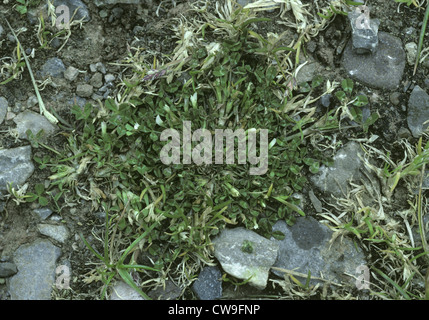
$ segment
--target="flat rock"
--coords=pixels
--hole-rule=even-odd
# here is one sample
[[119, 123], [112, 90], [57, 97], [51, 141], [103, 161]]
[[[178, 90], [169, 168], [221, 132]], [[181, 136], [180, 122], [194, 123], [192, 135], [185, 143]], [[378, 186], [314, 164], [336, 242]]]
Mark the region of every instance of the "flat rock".
[[333, 165], [329, 167], [323, 165], [319, 168], [319, 172], [311, 177], [310, 178], [311, 182], [322, 192], [333, 195], [337, 197], [344, 196], [348, 189], [350, 178], [358, 181], [362, 178], [364, 178], [360, 170], [364, 166], [358, 155], [363, 153], [358, 143], [350, 142], [337, 152], [333, 159], [334, 161]]
[[38, 229], [40, 233], [53, 239], [61, 243], [65, 243], [69, 236], [70, 235], [68, 230], [65, 226], [61, 225], [55, 225], [43, 223], [38, 225]]
[[83, 98], [86, 98], [91, 97], [91, 96], [93, 92], [93, 86], [88, 84], [80, 84], [77, 86], [76, 93], [77, 95]]
[[246, 280], [250, 278], [248, 283], [259, 289], [264, 289], [267, 283], [269, 270], [276, 260], [278, 248], [278, 244], [261, 236], [250, 230], [240, 227], [232, 229], [225, 229], [212, 241], [214, 246], [214, 255], [220, 263], [224, 271], [236, 278]]
[[379, 31], [378, 36], [378, 47], [373, 53], [361, 54], [354, 52], [353, 47], [352, 40], [349, 41], [343, 53], [342, 64], [347, 73], [351, 78], [364, 84], [370, 87], [389, 90], [393, 90], [398, 87], [402, 78], [405, 66], [406, 56], [403, 48], [402, 41], [398, 38], [387, 33]]
[[407, 120], [408, 126], [411, 131], [413, 136], [417, 138], [427, 129], [429, 124], [424, 124], [429, 118], [429, 95], [420, 87], [416, 85], [410, 95], [408, 103], [408, 109]]
[[0, 191], [6, 191], [9, 183], [11, 183], [14, 188], [18, 185], [22, 186], [31, 175], [34, 171], [34, 166], [32, 162], [31, 146], [17, 147], [19, 148], [6, 149], [0, 150]]
[[28, 139], [27, 133], [26, 135], [27, 130], [31, 130], [32, 134], [35, 136], [39, 131], [43, 130], [44, 134], [42, 138], [46, 138], [53, 134], [56, 131], [57, 127], [47, 120], [45, 116], [39, 114], [32, 111], [27, 110], [18, 114], [13, 120], [17, 126], [18, 137], [22, 139]]
[[113, 287], [113, 289], [112, 293], [110, 297], [110, 300], [145, 300], [140, 294], [127, 284], [126, 283], [122, 281], [118, 281]]
[[51, 76], [49, 77], [58, 78], [63, 78], [64, 76], [64, 72], [66, 69], [61, 59], [54, 57], [47, 60], [40, 70], [36, 73], [38, 77], [45, 78]]
[[[352, 275], [359, 276], [357, 268], [362, 265], [366, 264], [363, 252], [356, 249], [352, 241], [348, 238], [338, 239], [331, 244], [332, 231], [327, 227], [311, 217], [299, 217], [291, 228], [283, 221], [279, 221], [273, 226], [273, 230], [282, 232], [286, 237], [282, 240], [275, 240], [279, 245], [279, 250], [278, 257], [273, 267], [294, 271], [307, 275], [310, 270], [311, 276], [320, 278], [340, 284], [342, 282], [351, 284], [355, 284], [355, 279], [344, 274], [347, 273]], [[283, 278], [284, 272], [274, 269], [271, 270], [277, 275]], [[321, 280], [312, 279], [309, 283], [314, 284], [320, 282]], [[305, 282], [306, 278], [298, 276], [299, 280]]]
[[182, 293], [183, 290], [172, 281], [169, 279], [165, 281], [165, 286], [161, 286], [154, 289], [149, 292], [148, 295], [151, 298], [155, 300], [174, 300], [178, 298]]
[[222, 273], [218, 268], [214, 266], [207, 266], [202, 270], [198, 276], [198, 278], [193, 284], [192, 288], [195, 293], [200, 300], [214, 300], [220, 298], [222, 295], [222, 279], [221, 281]]
[[52, 214], [52, 210], [46, 207], [47, 208], [40, 208], [33, 210], [33, 213], [38, 216], [41, 220], [45, 220], [46, 219]]
[[56, 262], [61, 254], [60, 248], [56, 247], [48, 240], [38, 239], [32, 243], [20, 246], [15, 252], [13, 259], [18, 269], [18, 273], [11, 278], [9, 284], [9, 290], [12, 300], [50, 300], [51, 296], [52, 288], [55, 283], [55, 278]]

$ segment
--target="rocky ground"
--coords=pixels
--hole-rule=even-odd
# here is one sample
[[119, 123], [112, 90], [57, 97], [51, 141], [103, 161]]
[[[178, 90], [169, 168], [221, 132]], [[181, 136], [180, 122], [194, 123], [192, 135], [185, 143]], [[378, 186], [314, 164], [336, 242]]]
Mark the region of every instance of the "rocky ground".
[[[171, 280], [165, 288], [155, 288], [147, 294], [153, 298], [169, 299], [194, 298], [203, 299], [273, 297], [283, 289], [287, 297], [304, 298], [317, 294], [312, 291], [294, 291], [280, 280], [286, 272], [304, 283], [310, 269], [312, 277], [311, 285], [331, 289], [334, 297], [366, 299], [372, 297], [367, 287], [356, 281], [371, 264], [383, 258], [373, 247], [362, 246], [353, 232], [344, 233], [326, 226], [327, 222], [344, 222], [328, 214], [336, 209], [339, 215], [355, 202], [362, 201], [354, 208], [371, 207], [378, 201], [384, 201], [383, 182], [376, 172], [369, 169], [361, 143], [369, 150], [383, 150], [392, 155], [393, 162], [403, 160], [404, 141], [414, 146], [427, 127], [429, 95], [428, 58], [421, 63], [415, 76], [413, 70], [423, 11], [391, 1], [369, 1], [371, 21], [371, 36], [359, 44], [368, 55], [354, 49], [352, 35], [359, 39], [359, 30], [352, 30], [349, 18], [340, 15], [306, 43], [307, 62], [297, 75], [297, 83], [309, 81], [320, 74], [334, 82], [351, 77], [355, 82], [355, 90], [366, 95], [370, 102], [362, 109], [364, 118], [376, 113], [380, 116], [368, 133], [368, 139], [360, 139], [345, 129], [330, 136], [330, 141], [339, 139], [332, 151], [333, 163], [331, 167], [321, 167], [319, 173], [311, 176], [309, 184], [300, 197], [308, 218], [299, 217], [292, 227], [282, 220], [275, 223], [274, 230], [282, 231], [285, 236], [282, 240], [264, 238], [255, 232], [240, 227], [223, 230], [213, 241], [213, 253], [217, 265], [204, 267], [190, 288], [178, 288]], [[41, 142], [53, 148], [62, 146], [67, 136], [63, 127], [51, 123], [41, 114], [29, 75], [25, 71], [20, 78], [0, 86], [0, 299], [98, 299], [100, 282], [90, 262], [95, 260], [78, 236], [83, 230], [90, 242], [96, 241], [103, 227], [104, 217], [100, 210], [94, 210], [89, 200], [70, 204], [62, 208], [44, 205], [43, 199], [29, 203], [19, 200], [19, 192], [45, 187], [48, 176], [35, 159], [43, 159], [43, 149], [36, 149], [30, 144], [27, 130], [38, 132], [43, 129], [47, 137]], [[73, 9], [81, 6], [75, 20], [82, 19], [82, 24], [73, 27], [71, 36], [65, 44], [59, 38], [50, 43], [51, 50], [40, 49], [40, 44], [34, 34], [40, 13], [47, 14], [43, 3], [22, 15], [13, 8], [14, 2], [4, 0], [0, 5], [0, 61], [5, 63], [17, 44], [4, 19], [16, 29], [23, 27], [28, 29], [18, 35], [28, 55], [35, 54], [30, 60], [46, 106], [54, 109], [61, 118], [70, 119], [72, 105], [84, 106], [88, 102], [96, 104], [118, 94], [121, 81], [125, 72], [119, 62], [127, 56], [127, 46], [137, 44], [152, 51], [170, 53], [176, 45], [172, 39], [172, 18], [188, 13], [189, 1], [98, 0], [94, 1], [54, 0], [54, 7], [64, 4]], [[377, 219], [397, 224], [397, 220], [390, 218], [409, 209], [409, 203], [415, 201], [416, 191], [404, 184], [399, 184], [386, 211], [380, 204]], [[118, 280], [110, 299], [141, 298], [129, 287]], [[415, 247], [420, 245], [415, 219], [405, 223], [409, 228], [405, 231]], [[331, 108], [338, 103], [334, 94], [328, 94], [316, 102], [319, 109]], [[241, 283], [253, 275], [246, 284], [239, 286], [225, 280], [225, 273]], [[415, 268], [423, 274], [428, 266], [424, 261], [417, 260]], [[349, 203], [342, 208], [333, 200], [348, 197]], [[419, 278], [414, 285], [417, 293], [423, 290], [423, 281]], [[263, 14], [277, 19], [278, 8]], [[423, 190], [429, 189], [429, 181], [423, 180]], [[11, 197], [10, 181], [15, 191], [15, 196]], [[251, 1], [237, 1], [243, 6]], [[380, 155], [374, 152], [372, 156], [376, 160]], [[326, 298], [320, 291], [317, 297]]]

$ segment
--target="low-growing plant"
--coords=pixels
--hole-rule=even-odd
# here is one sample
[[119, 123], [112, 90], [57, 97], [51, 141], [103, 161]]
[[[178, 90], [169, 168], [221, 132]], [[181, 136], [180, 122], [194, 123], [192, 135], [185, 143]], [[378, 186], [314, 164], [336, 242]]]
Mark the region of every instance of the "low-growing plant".
[[353, 97], [353, 92], [354, 84], [352, 80], [347, 78], [342, 80], [341, 83], [342, 90], [335, 91], [335, 95], [341, 104], [336, 113], [341, 111], [340, 116], [340, 120], [346, 117], [350, 120], [361, 124], [364, 132], [368, 131], [370, 125], [374, 124], [378, 117], [378, 113], [373, 113], [364, 120], [362, 112], [362, 107], [368, 104], [368, 99], [366, 95], [361, 94]]
[[43, 195], [45, 192], [45, 187], [43, 184], [37, 183], [34, 188], [34, 193], [27, 193], [26, 196], [26, 201], [29, 202], [33, 202], [37, 201], [41, 206], [45, 206], [48, 205], [49, 201], [47, 197]]
[[150, 238], [151, 231], [156, 226], [156, 222], [151, 225], [128, 246], [126, 248], [117, 260], [111, 257], [109, 251], [114, 244], [115, 233], [109, 238], [111, 231], [110, 227], [114, 218], [109, 216], [109, 209], [104, 203], [103, 207], [105, 211], [105, 237], [103, 243], [103, 253], [101, 254], [88, 242], [81, 233], [80, 236], [82, 240], [90, 251], [102, 262], [102, 266], [96, 270], [101, 274], [102, 281], [104, 285], [101, 291], [100, 299], [105, 299], [107, 290], [112, 280], [119, 275], [122, 280], [130, 286], [146, 300], [150, 300], [150, 297], [141, 290], [140, 286], [136, 284], [132, 276], [132, 272], [141, 272], [144, 270], [155, 271], [155, 272], [159, 271], [158, 269], [138, 264], [131, 258], [131, 261], [126, 261], [138, 246], [148, 238]]

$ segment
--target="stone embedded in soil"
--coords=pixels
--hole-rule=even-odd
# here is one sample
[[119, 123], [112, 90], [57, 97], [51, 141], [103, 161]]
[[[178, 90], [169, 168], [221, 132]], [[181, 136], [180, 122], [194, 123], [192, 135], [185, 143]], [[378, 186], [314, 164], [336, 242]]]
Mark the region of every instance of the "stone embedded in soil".
[[296, 81], [299, 85], [300, 84], [304, 82], [308, 82], [312, 81], [315, 76], [321, 73], [322, 68], [321, 67], [319, 63], [315, 62], [309, 62], [300, 69], [296, 76]]
[[364, 178], [361, 169], [363, 167], [363, 163], [357, 154], [362, 154], [362, 151], [358, 143], [350, 142], [337, 152], [333, 159], [334, 161], [333, 165], [329, 167], [322, 165], [320, 168], [318, 173], [310, 177], [311, 182], [322, 192], [339, 197], [344, 196], [343, 192], [347, 194], [350, 179], [357, 181]]
[[42, 67], [36, 74], [38, 77], [43, 78], [50, 77], [48, 76], [55, 78], [63, 78], [64, 74], [64, 72], [66, 69], [61, 59], [54, 57], [49, 59], [48, 59]]
[[[70, 18], [74, 13], [77, 8], [78, 9], [73, 19], [75, 21], [83, 19], [84, 22], [87, 22], [91, 20], [88, 8], [87, 7], [81, 0], [55, 0], [54, 3], [55, 8], [56, 8], [61, 5], [63, 5], [68, 6], [69, 10]], [[61, 12], [57, 14], [58, 18], [61, 14]]]
[[39, 239], [31, 243], [20, 246], [15, 252], [13, 258], [19, 272], [11, 278], [9, 284], [9, 290], [12, 300], [50, 300], [51, 296], [52, 288], [55, 283], [55, 278], [56, 262], [61, 254], [60, 248], [56, 247], [48, 240]]
[[221, 281], [222, 273], [218, 268], [214, 266], [207, 266], [202, 270], [198, 276], [198, 278], [193, 284], [192, 288], [195, 293], [200, 300], [214, 300], [220, 298], [222, 295], [222, 279]]
[[407, 61], [409, 65], [414, 65], [416, 59], [417, 51], [417, 44], [413, 42], [412, 42], [405, 44], [405, 48], [407, 55]]
[[413, 90], [410, 95], [408, 103], [408, 109], [407, 120], [408, 126], [412, 133], [415, 138], [417, 138], [428, 128], [429, 124], [424, 124], [429, 118], [429, 96], [420, 86], [415, 86]]
[[16, 116], [13, 120], [17, 125], [16, 129], [18, 133], [18, 137], [21, 139], [28, 139], [27, 130], [31, 130], [32, 133], [35, 137], [39, 131], [43, 130], [43, 134], [42, 138], [46, 138], [52, 135], [57, 129], [57, 127], [47, 120], [43, 115], [36, 113], [32, 111], [26, 110]]
[[24, 146], [10, 149], [6, 149], [0, 150], [0, 191], [6, 191], [10, 182], [12, 186], [16, 188], [17, 184], [18, 185], [22, 186], [26, 181], [32, 174], [34, 170], [34, 166], [32, 162], [31, 146]]
[[246, 280], [250, 278], [249, 284], [259, 289], [264, 289], [267, 284], [269, 270], [276, 260], [278, 248], [278, 244], [261, 236], [250, 230], [240, 227], [232, 229], [224, 229], [213, 241], [214, 251], [214, 255], [220, 263], [224, 271], [236, 278]]
[[0, 97], [0, 123], [1, 125], [4, 120], [7, 112], [8, 106], [8, 102], [6, 98], [2, 97]]
[[65, 243], [65, 241], [69, 238], [70, 234], [68, 230], [65, 226], [61, 225], [55, 225], [47, 224], [43, 223], [38, 225], [38, 229], [40, 233], [53, 239], [61, 243]]
[[93, 92], [93, 86], [88, 84], [81, 84], [77, 86], [76, 93], [79, 96], [83, 98], [86, 98], [91, 97], [91, 96]]
[[101, 73], [97, 72], [91, 77], [89, 84], [96, 88], [98, 88], [102, 87], [103, 83], [103, 75]]
[[69, 66], [64, 72], [64, 78], [69, 81], [75, 81], [79, 74], [79, 70], [76, 68], [72, 66]]
[[105, 82], [108, 83], [113, 82], [115, 80], [115, 76], [111, 74], [106, 74], [105, 77]]
[[112, 289], [112, 293], [110, 297], [110, 300], [145, 300], [140, 294], [127, 284], [126, 283], [122, 281], [118, 281], [113, 287]]
[[349, 76], [353, 79], [362, 83], [370, 87], [389, 90], [393, 90], [398, 87], [402, 78], [405, 66], [405, 61], [406, 57], [401, 40], [396, 37], [384, 32], [379, 32], [379, 41], [378, 46], [374, 53], [364, 54], [358, 54], [353, 51], [353, 45], [351, 39], [347, 45], [343, 53], [342, 64]]
[[10, 277], [11, 276], [17, 273], [17, 268], [15, 264], [10, 262], [0, 262], [0, 278]]
[[[363, 253], [361, 249], [356, 249], [352, 240], [346, 237], [330, 242], [333, 232], [326, 226], [311, 217], [299, 217], [294, 225], [290, 227], [285, 221], [279, 221], [273, 226], [273, 230], [282, 232], [286, 237], [282, 240], [272, 240], [279, 244], [279, 251], [277, 259], [273, 267], [294, 271], [306, 275], [311, 271], [311, 276], [335, 282], [339, 284], [343, 282], [351, 284], [355, 284], [355, 279], [344, 274], [347, 273], [356, 276], [361, 275], [356, 271], [359, 266], [366, 265], [366, 261]], [[283, 277], [284, 272], [274, 269], [271, 270], [278, 276]], [[297, 277], [303, 283], [305, 283], [306, 277]], [[321, 280], [312, 279], [310, 283], [315, 284]]]
[[166, 280], [164, 285], [153, 289], [149, 292], [147, 294], [151, 299], [158, 300], [174, 300], [178, 298], [182, 293], [183, 289], [176, 285], [172, 280], [168, 279], [169, 280]]
[[38, 216], [41, 220], [45, 220], [46, 219], [52, 214], [52, 210], [46, 207], [47, 208], [40, 208], [33, 210], [33, 213]]

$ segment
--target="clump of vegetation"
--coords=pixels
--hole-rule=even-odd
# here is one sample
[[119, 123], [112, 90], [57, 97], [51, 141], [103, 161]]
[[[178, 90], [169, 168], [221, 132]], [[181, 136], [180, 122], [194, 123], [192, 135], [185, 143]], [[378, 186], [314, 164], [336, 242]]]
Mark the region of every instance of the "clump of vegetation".
[[[335, 119], [327, 116], [316, 122], [311, 116], [315, 110], [304, 103], [315, 92], [331, 92], [336, 86], [325, 86], [321, 78], [305, 86], [299, 99], [293, 96], [290, 85], [291, 78], [286, 72], [289, 66], [278, 58], [281, 53], [296, 51], [277, 40], [277, 44], [265, 39], [250, 29], [252, 24], [267, 20], [254, 17], [249, 10], [235, 9], [224, 13], [224, 19], [210, 20], [190, 39], [186, 28], [193, 28], [182, 21], [182, 41], [176, 49], [174, 62], [148, 64], [137, 49], [127, 62], [133, 69], [132, 77], [124, 81], [123, 90], [116, 101], [109, 99], [104, 105], [96, 106], [72, 107], [80, 134], [69, 137], [69, 155], [66, 159], [58, 157], [51, 168], [51, 187], [58, 187], [57, 197], [79, 190], [83, 176], [90, 181], [89, 196], [97, 209], [100, 200], [109, 201], [111, 225], [121, 232], [123, 238], [132, 243], [145, 230], [153, 226], [152, 232], [146, 234], [147, 248], [140, 254], [154, 263], [151, 267], [168, 272], [184, 285], [190, 282], [201, 264], [212, 263], [211, 240], [223, 227], [242, 225], [267, 237], [281, 235], [272, 233], [272, 225], [281, 218], [291, 222], [296, 214], [305, 215], [293, 193], [301, 191], [306, 182], [306, 172], [317, 173], [320, 163], [327, 163], [322, 155], [305, 144], [303, 129], [312, 126], [314, 130], [329, 129], [336, 125]], [[205, 129], [212, 133], [217, 129], [244, 130], [247, 141], [250, 130], [267, 129], [269, 145], [268, 170], [264, 175], [249, 175], [250, 163], [239, 163], [238, 152], [234, 152], [234, 162], [230, 163], [203, 165], [181, 163], [166, 165], [160, 161], [160, 153], [166, 142], [159, 139], [164, 129], [173, 129], [183, 133], [183, 121], [190, 121], [194, 129]], [[171, 272], [178, 267], [183, 272]], [[187, 57], [180, 56], [187, 50]], [[193, 141], [193, 148], [200, 142]], [[200, 38], [199, 43], [190, 44]], [[226, 154], [226, 143], [222, 151]], [[183, 145], [180, 154], [184, 154]]]
[[[295, 194], [304, 189], [307, 175], [317, 173], [322, 164], [329, 165], [329, 159], [307, 139], [311, 134], [331, 142], [325, 133], [339, 129], [339, 122], [345, 118], [362, 126], [362, 136], [366, 137], [370, 127], [377, 119], [377, 113], [364, 119], [361, 108], [369, 102], [364, 94], [355, 95], [353, 82], [349, 79], [336, 83], [317, 75], [310, 83], [296, 84], [296, 74], [303, 65], [299, 63], [302, 44], [310, 33], [318, 33], [314, 28], [306, 28], [306, 11], [295, 7], [300, 35], [295, 42], [276, 34], [261, 34], [255, 26], [268, 20], [227, 1], [212, 6], [203, 1], [195, 3], [195, 20], [178, 20], [175, 31], [178, 38], [177, 47], [170, 56], [150, 54], [139, 48], [129, 48], [128, 57], [122, 65], [129, 68], [131, 75], [124, 79], [117, 96], [97, 105], [73, 106], [74, 129], [63, 133], [66, 140], [64, 151], [55, 150], [37, 141], [37, 134], [31, 135], [34, 148], [42, 147], [52, 152], [50, 157], [34, 157], [41, 169], [49, 169], [51, 182], [46, 190], [39, 185], [30, 200], [46, 203], [49, 199], [59, 212], [69, 204], [80, 199], [92, 202], [92, 207], [107, 214], [101, 252], [82, 235], [83, 242], [100, 262], [96, 269], [103, 284], [101, 295], [104, 299], [109, 284], [116, 278], [121, 278], [147, 298], [146, 292], [151, 287], [164, 284], [168, 276], [184, 289], [191, 284], [202, 265], [214, 263], [211, 240], [225, 227], [243, 226], [266, 237], [282, 238], [282, 233], [272, 233], [272, 225], [282, 218], [292, 225], [296, 216], [305, 215], [305, 211]], [[381, 194], [371, 193], [379, 206], [365, 206], [361, 196], [362, 189], [372, 190], [370, 185], [352, 190], [347, 201], [343, 201], [332, 211], [320, 215], [333, 224], [336, 236], [350, 234], [370, 248], [383, 245], [386, 251], [395, 253], [379, 259], [392, 259], [390, 270], [400, 270], [404, 284], [380, 268], [373, 268], [373, 273], [390, 285], [379, 296], [386, 297], [396, 290], [406, 298], [419, 296], [408, 291], [414, 275], [419, 274], [414, 262], [426, 252], [414, 256], [414, 247], [409, 246], [398, 225], [397, 221], [385, 219], [383, 208], [385, 202]], [[161, 152], [170, 141], [162, 141], [162, 133], [168, 129], [184, 134], [184, 121], [190, 121], [193, 129], [205, 129], [213, 136], [218, 129], [233, 133], [243, 129], [246, 146], [253, 132], [264, 129], [268, 131], [268, 168], [264, 175], [249, 175], [250, 163], [241, 161], [237, 150], [240, 140], [234, 138], [232, 162], [226, 162], [227, 144], [223, 144], [223, 162], [217, 164], [212, 153], [211, 164], [183, 163], [184, 143], [179, 144], [180, 161], [166, 164], [161, 161]], [[394, 170], [381, 171], [367, 162], [393, 191], [399, 181], [415, 174], [426, 160], [426, 151], [421, 151], [412, 165], [397, 166]], [[321, 112], [315, 103], [323, 94], [335, 94], [339, 104], [337, 108]], [[319, 27], [341, 10], [338, 1], [323, 10]], [[254, 244], [244, 242], [241, 247], [244, 252], [252, 253]], [[310, 273], [303, 289], [310, 296], [316, 290], [309, 287]], [[196, 150], [201, 140], [191, 141], [191, 150]], [[23, 202], [22, 192], [15, 192], [17, 202]], [[261, 143], [256, 142], [256, 150], [261, 150]], [[72, 126], [58, 118], [68, 128]], [[224, 281], [234, 282], [223, 275]]]

